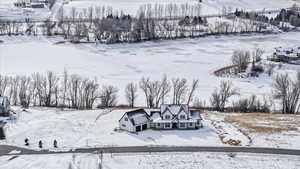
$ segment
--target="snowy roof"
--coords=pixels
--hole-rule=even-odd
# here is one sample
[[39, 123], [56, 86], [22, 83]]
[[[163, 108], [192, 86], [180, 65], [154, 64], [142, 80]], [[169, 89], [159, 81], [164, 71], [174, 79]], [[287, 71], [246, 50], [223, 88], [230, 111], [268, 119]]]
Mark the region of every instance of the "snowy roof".
[[200, 114], [200, 112], [196, 111], [191, 111], [191, 118], [194, 119], [198, 120], [198, 119], [202, 120], [202, 118]]
[[168, 111], [174, 115], [176, 115], [180, 112], [182, 111], [187, 112], [188, 112], [188, 105], [180, 104], [181, 105], [173, 104], [163, 104], [165, 105], [161, 105], [161, 114], [166, 113], [164, 112]]
[[[128, 118], [133, 125], [145, 124], [146, 123], [149, 121], [149, 116], [145, 110], [143, 109], [140, 109], [131, 111], [125, 113], [124, 115], [127, 114]], [[121, 118], [122, 119], [124, 116]]]
[[148, 122], [149, 119], [147, 115], [145, 114], [136, 114], [133, 116], [131, 116], [130, 120], [134, 126], [135, 125], [144, 124]]

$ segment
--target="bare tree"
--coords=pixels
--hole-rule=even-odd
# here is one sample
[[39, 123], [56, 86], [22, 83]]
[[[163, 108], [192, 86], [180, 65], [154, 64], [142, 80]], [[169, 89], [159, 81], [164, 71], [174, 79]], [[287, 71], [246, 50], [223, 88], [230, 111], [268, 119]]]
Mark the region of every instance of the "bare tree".
[[55, 89], [56, 89], [58, 84], [59, 78], [54, 72], [48, 71], [47, 74], [46, 79], [47, 77], [46, 85], [48, 86], [44, 86], [46, 91], [48, 91], [45, 93], [47, 93], [45, 97], [46, 98], [45, 102], [45, 106], [51, 106], [52, 102], [53, 93], [54, 95], [55, 93]]
[[21, 106], [25, 107], [23, 108], [28, 108], [31, 102], [32, 94], [32, 90], [33, 92], [32, 88], [31, 79], [30, 77], [23, 76], [20, 78], [19, 93], [19, 98]]
[[281, 100], [282, 112], [284, 114], [293, 114], [297, 113], [299, 108], [300, 88], [300, 74], [298, 71], [297, 75], [297, 79], [295, 80], [294, 81], [289, 78], [288, 74], [282, 75], [278, 75], [275, 80], [273, 86], [274, 90], [273, 91], [274, 98], [277, 99]]
[[104, 107], [109, 107], [116, 106], [117, 102], [117, 98], [118, 88], [117, 88], [113, 86], [109, 85], [107, 86], [103, 86], [101, 93], [101, 97], [100, 95], [101, 101], [101, 106]]
[[6, 91], [9, 86], [9, 78], [6, 76], [2, 76], [0, 73], [0, 96], [3, 95], [5, 95]]
[[152, 97], [151, 99], [149, 88], [150, 84], [151, 83], [149, 78], [142, 77], [142, 78], [139, 83], [139, 85], [141, 89], [144, 93], [146, 99], [146, 103], [148, 107], [152, 107], [154, 105], [151, 105], [152, 99], [151, 101]]
[[232, 64], [237, 66], [238, 72], [238, 73], [242, 72], [246, 70], [248, 65], [250, 61], [250, 52], [248, 51], [244, 51], [238, 50], [240, 51], [234, 51], [234, 52], [232, 56]]
[[181, 78], [174, 78], [176, 79], [172, 79], [173, 96], [173, 104], [182, 104], [185, 100], [186, 94], [188, 90], [187, 81], [185, 78], [179, 79]]
[[189, 92], [188, 97], [187, 105], [190, 105], [191, 101], [193, 100], [194, 94], [197, 89], [199, 84], [199, 80], [193, 80], [192, 85]]
[[128, 84], [127, 85], [125, 89], [125, 96], [130, 107], [134, 107], [135, 106], [135, 102], [138, 95], [137, 94], [137, 89], [138, 89], [137, 85], [132, 82]]
[[219, 88], [216, 88], [214, 92], [213, 92], [210, 100], [211, 102], [212, 107], [217, 111], [219, 111], [224, 112], [226, 104], [229, 100], [229, 98], [235, 95], [237, 95], [239, 94], [238, 89], [234, 88], [233, 87], [232, 82], [228, 81], [221, 81]]
[[160, 103], [161, 104], [164, 103], [167, 96], [170, 91], [171, 87], [166, 75], [164, 75], [162, 79], [163, 80], [155, 80], [153, 81], [149, 79], [151, 78], [145, 78], [143, 77], [140, 82], [140, 87], [144, 93], [146, 98], [146, 102], [148, 107], [158, 107]]
[[261, 61], [263, 55], [265, 51], [263, 49], [257, 48], [252, 52], [252, 58], [253, 62], [257, 62]]
[[165, 104], [165, 101], [168, 95], [171, 90], [171, 86], [169, 81], [166, 75], [164, 75], [161, 81], [160, 86], [160, 91], [158, 97], [158, 99], [156, 99], [156, 107], [160, 106], [159, 105], [159, 103], [164, 104]]

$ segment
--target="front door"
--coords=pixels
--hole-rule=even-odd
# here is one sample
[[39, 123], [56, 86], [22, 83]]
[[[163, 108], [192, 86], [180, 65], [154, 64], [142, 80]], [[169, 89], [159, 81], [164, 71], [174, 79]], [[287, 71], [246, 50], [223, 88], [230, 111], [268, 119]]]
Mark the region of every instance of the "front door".
[[141, 126], [136, 126], [136, 132], [142, 131], [141, 130]]
[[142, 125], [142, 130], [146, 130], [147, 128], [147, 124], [143, 124], [145, 125]]
[[174, 129], [178, 128], [177, 125], [177, 121], [176, 123], [172, 123], [172, 128]]

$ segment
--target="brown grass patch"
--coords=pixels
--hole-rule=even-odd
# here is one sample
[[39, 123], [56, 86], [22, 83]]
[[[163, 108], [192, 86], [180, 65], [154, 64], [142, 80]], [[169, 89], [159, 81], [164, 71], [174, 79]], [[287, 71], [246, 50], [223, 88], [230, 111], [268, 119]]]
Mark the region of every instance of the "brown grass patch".
[[277, 133], [285, 131], [297, 131], [300, 126], [300, 116], [296, 115], [291, 115], [273, 114], [251, 113], [246, 113], [248, 114], [243, 114], [227, 115], [225, 118], [225, 122], [233, 123], [251, 132], [262, 133]]

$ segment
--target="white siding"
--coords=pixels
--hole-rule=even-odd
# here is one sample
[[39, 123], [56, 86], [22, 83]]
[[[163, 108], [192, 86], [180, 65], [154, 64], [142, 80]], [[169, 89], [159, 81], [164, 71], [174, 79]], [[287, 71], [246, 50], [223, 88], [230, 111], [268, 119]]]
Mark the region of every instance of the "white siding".
[[[119, 125], [120, 129], [132, 132], [135, 132], [135, 128], [132, 124], [128, 118], [127, 114], [126, 116], [125, 114], [119, 122]], [[127, 122], [126, 120], [127, 118]]]
[[188, 116], [186, 112], [182, 111], [178, 114], [177, 118], [180, 119], [180, 116], [183, 115], [186, 117], [183, 119], [187, 120]]
[[180, 123], [179, 121], [178, 126], [179, 128], [184, 129], [187, 127], [186, 123]]
[[171, 129], [172, 128], [172, 124], [170, 123], [164, 123], [164, 128], [167, 129]]
[[192, 123], [190, 122], [188, 123], [187, 124], [188, 128], [195, 128], [196, 126], [195, 127], [196, 123]]
[[162, 118], [165, 119], [166, 119], [166, 116], [170, 116], [170, 118], [171, 120], [173, 116], [172, 113], [171, 113], [168, 111], [167, 111], [163, 114]]

